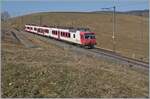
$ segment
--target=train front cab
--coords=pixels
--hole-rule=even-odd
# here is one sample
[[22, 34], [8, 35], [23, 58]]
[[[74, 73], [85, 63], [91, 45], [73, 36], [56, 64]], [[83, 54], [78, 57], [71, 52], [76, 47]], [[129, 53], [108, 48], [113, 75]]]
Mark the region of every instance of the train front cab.
[[91, 48], [95, 48], [93, 47], [97, 44], [96, 43], [95, 33], [91, 33], [81, 32], [80, 35], [81, 44], [86, 47]]

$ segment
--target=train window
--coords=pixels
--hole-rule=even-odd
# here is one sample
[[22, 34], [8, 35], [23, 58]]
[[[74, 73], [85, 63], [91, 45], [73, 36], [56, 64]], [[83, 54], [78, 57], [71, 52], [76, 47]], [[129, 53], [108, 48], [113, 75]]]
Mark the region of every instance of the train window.
[[65, 36], [68, 37], [68, 34], [67, 31]]
[[68, 37], [70, 38], [70, 33], [68, 33]]
[[67, 33], [67, 37], [69, 37], [69, 33]]
[[30, 27], [27, 27], [27, 29], [30, 29]]
[[73, 38], [75, 38], [75, 34], [73, 34]]
[[65, 35], [64, 31], [63, 33], [63, 37]]
[[44, 32], [49, 33], [49, 30], [47, 29], [44, 30], [46, 31]]
[[38, 32], [40, 32], [40, 28], [39, 27]]
[[56, 35], [56, 31], [52, 31], [52, 34], [55, 35]]
[[85, 39], [95, 39], [95, 35], [85, 35]]
[[53, 36], [54, 35], [57, 35], [57, 31], [52, 31]]
[[37, 29], [38, 28], [34, 28], [35, 32]]
[[67, 31], [65, 34], [65, 37], [67, 37]]
[[89, 34], [85, 34], [84, 38], [87, 39], [95, 39], [95, 35], [92, 33], [87, 33]]
[[66, 32], [64, 32], [64, 38], [66, 36]]
[[41, 33], [44, 33], [44, 31], [45, 30], [41, 29]]
[[61, 32], [61, 37], [63, 34], [63, 32]]
[[55, 31], [55, 35], [57, 35], [57, 32], [59, 31]]
[[30, 29], [32, 30], [32, 26]]
[[90, 38], [90, 36], [88, 35], [86, 35], [85, 38], [86, 39]]
[[94, 34], [92, 37], [91, 35], [91, 39], [95, 39], [95, 38]]

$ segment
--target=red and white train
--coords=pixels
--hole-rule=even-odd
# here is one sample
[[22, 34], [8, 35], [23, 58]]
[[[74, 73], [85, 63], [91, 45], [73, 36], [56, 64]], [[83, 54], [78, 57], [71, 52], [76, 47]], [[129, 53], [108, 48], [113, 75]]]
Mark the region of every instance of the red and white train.
[[26, 26], [25, 24], [25, 31], [41, 35], [57, 39], [63, 41], [69, 42], [75, 44], [77, 44], [83, 46], [87, 46], [91, 48], [93, 48], [96, 43], [95, 33], [94, 32], [90, 32], [90, 30], [85, 28], [71, 28], [67, 27], [69, 28], [63, 27], [54, 27], [40, 26], [27, 24]]

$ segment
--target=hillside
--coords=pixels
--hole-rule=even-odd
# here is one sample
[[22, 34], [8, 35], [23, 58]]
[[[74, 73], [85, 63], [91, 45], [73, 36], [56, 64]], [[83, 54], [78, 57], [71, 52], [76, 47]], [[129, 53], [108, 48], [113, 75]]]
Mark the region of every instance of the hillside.
[[104, 59], [99, 59], [93, 56], [89, 56], [89, 55], [72, 51], [68, 48], [57, 46], [54, 44], [48, 43], [40, 39], [36, 38], [36, 36], [29, 33], [24, 32], [23, 37], [29, 40], [32, 44], [38, 47], [29, 48], [25, 46], [18, 40], [13, 36], [11, 30], [13, 25], [4, 23], [2, 23], [2, 69], [1, 67], [2, 72], [1, 76], [2, 76], [1, 84], [2, 90], [2, 94], [1, 92], [3, 98], [55, 98], [73, 97], [76, 98], [98, 98], [102, 97], [107, 98], [118, 98], [116, 97], [125, 98], [144, 98], [148, 97], [149, 90], [148, 87], [149, 83], [148, 76], [148, 72], [141, 68], [137, 68], [133, 66], [123, 65], [117, 63], [113, 61], [109, 61]]
[[[143, 10], [134, 10], [121, 12], [119, 11], [115, 12], [118, 14], [126, 14], [130, 15], [141, 16], [142, 15], [144, 17], [149, 17], [149, 10], [147, 9]], [[111, 11], [94, 11], [91, 13], [114, 13]]]
[[131, 11], [123, 12], [126, 14], [136, 15], [141, 16], [141, 15], [147, 17], [149, 17], [149, 10], [135, 10]]
[[[91, 31], [92, 31], [96, 33], [97, 45], [99, 47], [107, 49], [112, 50], [113, 46], [112, 41], [112, 14], [108, 13], [77, 13], [79, 12], [73, 13], [69, 12], [71, 13], [60, 12], [62, 13], [56, 12], [45, 12], [43, 13], [37, 13], [24, 16], [15, 18], [13, 18], [11, 23], [14, 27], [19, 28], [23, 28], [24, 24], [35, 24], [39, 25], [41, 19], [41, 25], [55, 25], [66, 26], [83, 27], [87, 27], [91, 29]], [[148, 54], [149, 48], [148, 39], [149, 41], [148, 34], [148, 18], [144, 17], [136, 16], [121, 14], [117, 14], [116, 19], [117, 17], [116, 34], [115, 32], [116, 42], [116, 52], [126, 56], [134, 58], [145, 61], [148, 61]]]

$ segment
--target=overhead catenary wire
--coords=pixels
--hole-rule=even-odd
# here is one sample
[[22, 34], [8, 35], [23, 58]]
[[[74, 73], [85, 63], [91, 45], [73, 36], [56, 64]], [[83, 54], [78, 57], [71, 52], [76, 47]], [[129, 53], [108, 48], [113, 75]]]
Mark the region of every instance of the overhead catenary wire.
[[[141, 17], [140, 20], [139, 25], [140, 23], [140, 27], [139, 30], [140, 28], [139, 32], [140, 30], [139, 40], [140, 40], [142, 45], [141, 46], [144, 44], [142, 43], [144, 39], [143, 35], [144, 37], [143, 32], [144, 32], [143, 29], [143, 20], [142, 16], [143, 18], [143, 13], [141, 13], [140, 16]], [[113, 22], [113, 37], [112, 35], [113, 43], [113, 51], [115, 51], [115, 49], [114, 49], [116, 44], [114, 43], [116, 43], [114, 37], [114, 32], [115, 34], [114, 30], [116, 27], [115, 28], [116, 24], [115, 21], [116, 23], [115, 12], [116, 9], [114, 9], [115, 10], [110, 12], [113, 12], [113, 19], [114, 17]], [[140, 4], [136, 4], [132, 5], [125, 5], [121, 6], [123, 5], [119, 5], [113, 6], [116, 7], [117, 7], [117, 9], [123, 7], [128, 7], [132, 6], [133, 7], [138, 5], [142, 5]], [[113, 8], [113, 7], [107, 7], [105, 8], [100, 8], [104, 10], [109, 10]], [[128, 11], [120, 11], [123, 12], [130, 12]], [[109, 14], [110, 16], [110, 13], [105, 13], [104, 11], [105, 14]], [[147, 9], [142, 9], [145, 10]], [[142, 57], [141, 59], [143, 59]], [[135, 11], [136, 11], [136, 10], [135, 9]], [[118, 12], [119, 12], [119, 11], [118, 10]]]
[[[134, 4], [134, 5], [132, 4], [132, 5], [131, 4], [124, 4], [123, 6], [122, 4], [115, 4], [115, 7], [117, 8], [116, 11], [119, 11], [119, 12], [126, 12], [126, 11], [120, 11], [119, 9], [121, 8], [126, 8], [127, 7], [128, 8], [128, 7], [136, 7], [137, 5], [141, 5], [141, 3], [139, 4], [139, 3], [138, 4]], [[114, 8], [109, 6], [108, 7], [103, 7], [100, 9], [105, 8], [105, 9], [102, 10], [110, 10], [111, 8]], [[107, 8], [107, 9], [106, 8]]]

